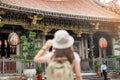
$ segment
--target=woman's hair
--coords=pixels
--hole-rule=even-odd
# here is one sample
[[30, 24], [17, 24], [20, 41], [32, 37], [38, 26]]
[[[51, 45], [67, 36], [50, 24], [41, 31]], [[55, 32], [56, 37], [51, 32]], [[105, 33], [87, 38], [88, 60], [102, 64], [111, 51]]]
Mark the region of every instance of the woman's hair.
[[[73, 60], [74, 60], [74, 56], [73, 51], [70, 46], [69, 48], [61, 49], [55, 49], [54, 56], [54, 58], [61, 58], [66, 57], [68, 61], [72, 64]], [[59, 62], [61, 62], [60, 60]]]

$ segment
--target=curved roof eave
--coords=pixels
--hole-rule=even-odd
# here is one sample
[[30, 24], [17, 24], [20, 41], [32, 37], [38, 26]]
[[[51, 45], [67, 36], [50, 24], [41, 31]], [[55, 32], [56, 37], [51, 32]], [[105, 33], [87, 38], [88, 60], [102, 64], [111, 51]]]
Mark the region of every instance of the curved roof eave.
[[[76, 2], [72, 4], [69, 3], [74, 0], [70, 0], [65, 2], [64, 1], [60, 2], [55, 2], [47, 0], [35, 0], [37, 1], [32, 0], [4, 0], [0, 2], [0, 8], [4, 8], [6, 9], [20, 11], [32, 13], [41, 14], [49, 16], [61, 17], [68, 18], [72, 18], [84, 20], [102, 21], [115, 22], [120, 22], [120, 15], [118, 15], [103, 8], [94, 3], [93, 1], [89, 0], [76, 0]], [[83, 8], [86, 3], [89, 7]], [[26, 1], [32, 4], [27, 5], [29, 3], [25, 3], [25, 1]], [[76, 7], [75, 8], [71, 8], [74, 7], [71, 5], [76, 5]], [[56, 3], [56, 5], [60, 5], [55, 7], [56, 6], [52, 3]], [[37, 2], [32, 5], [34, 3], [30, 2], [32, 1]], [[93, 8], [92, 12], [89, 12], [91, 8], [92, 10]], [[38, 5], [39, 5], [41, 4], [41, 5], [39, 8]], [[23, 4], [19, 3], [21, 2], [25, 4]], [[79, 4], [83, 3], [82, 4], [82, 5]], [[61, 8], [63, 9], [58, 9]], [[61, 6], [63, 7], [60, 7]], [[88, 8], [90, 9], [87, 9]], [[82, 11], [79, 11], [80, 10]], [[96, 10], [98, 11], [95, 11]]]

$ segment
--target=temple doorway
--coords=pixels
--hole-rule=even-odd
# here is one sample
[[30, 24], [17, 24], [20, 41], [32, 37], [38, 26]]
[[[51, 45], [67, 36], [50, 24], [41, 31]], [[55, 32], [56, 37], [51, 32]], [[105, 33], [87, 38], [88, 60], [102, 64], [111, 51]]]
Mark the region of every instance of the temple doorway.
[[9, 58], [11, 53], [10, 44], [9, 46], [7, 39], [8, 41], [8, 33], [0, 33], [0, 54], [2, 58], [3, 56], [7, 58]]

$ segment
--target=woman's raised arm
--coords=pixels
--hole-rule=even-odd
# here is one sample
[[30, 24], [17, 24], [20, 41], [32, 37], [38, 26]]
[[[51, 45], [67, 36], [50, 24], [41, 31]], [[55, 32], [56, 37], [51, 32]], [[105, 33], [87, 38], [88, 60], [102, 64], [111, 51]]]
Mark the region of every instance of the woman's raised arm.
[[[48, 62], [49, 59], [48, 59], [51, 55], [50, 54], [46, 54], [49, 50], [52, 45], [52, 40], [48, 40], [42, 48], [37, 54], [34, 58], [34, 61], [38, 63], [43, 63]], [[48, 57], [48, 55], [49, 55], [49, 56]]]

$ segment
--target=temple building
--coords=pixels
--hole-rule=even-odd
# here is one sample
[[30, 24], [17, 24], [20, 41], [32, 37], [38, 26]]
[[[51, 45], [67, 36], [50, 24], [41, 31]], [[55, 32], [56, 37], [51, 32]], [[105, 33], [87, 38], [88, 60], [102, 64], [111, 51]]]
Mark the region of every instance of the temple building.
[[[74, 47], [75, 51], [77, 51], [81, 59], [81, 65], [82, 71], [89, 69], [92, 71], [95, 65], [95, 60], [99, 58], [101, 55], [101, 58], [105, 57], [108, 58], [113, 55], [115, 55], [114, 44], [114, 43], [119, 36], [118, 34], [120, 27], [120, 15], [117, 14], [102, 7], [97, 4], [92, 0], [0, 0], [0, 50], [1, 60], [4, 56], [6, 60], [10, 58], [14, 54], [21, 54], [20, 51], [20, 47], [21, 46], [17, 45], [14, 47], [8, 44], [8, 38], [9, 34], [13, 32], [17, 33], [18, 36], [25, 35], [29, 35], [27, 34], [31, 31], [35, 31], [37, 34], [37, 38], [41, 38], [43, 41], [43, 45], [46, 40], [51, 39], [52, 39], [55, 32], [59, 29], [64, 29], [68, 31], [74, 38], [75, 40]], [[103, 36], [106, 40], [107, 42], [107, 46], [105, 49], [105, 56], [100, 50], [100, 46], [99, 41]], [[18, 71], [8, 71], [6, 68], [6, 73], [12, 72], [13, 73]], [[14, 68], [18, 67], [19, 66], [14, 63]]]

